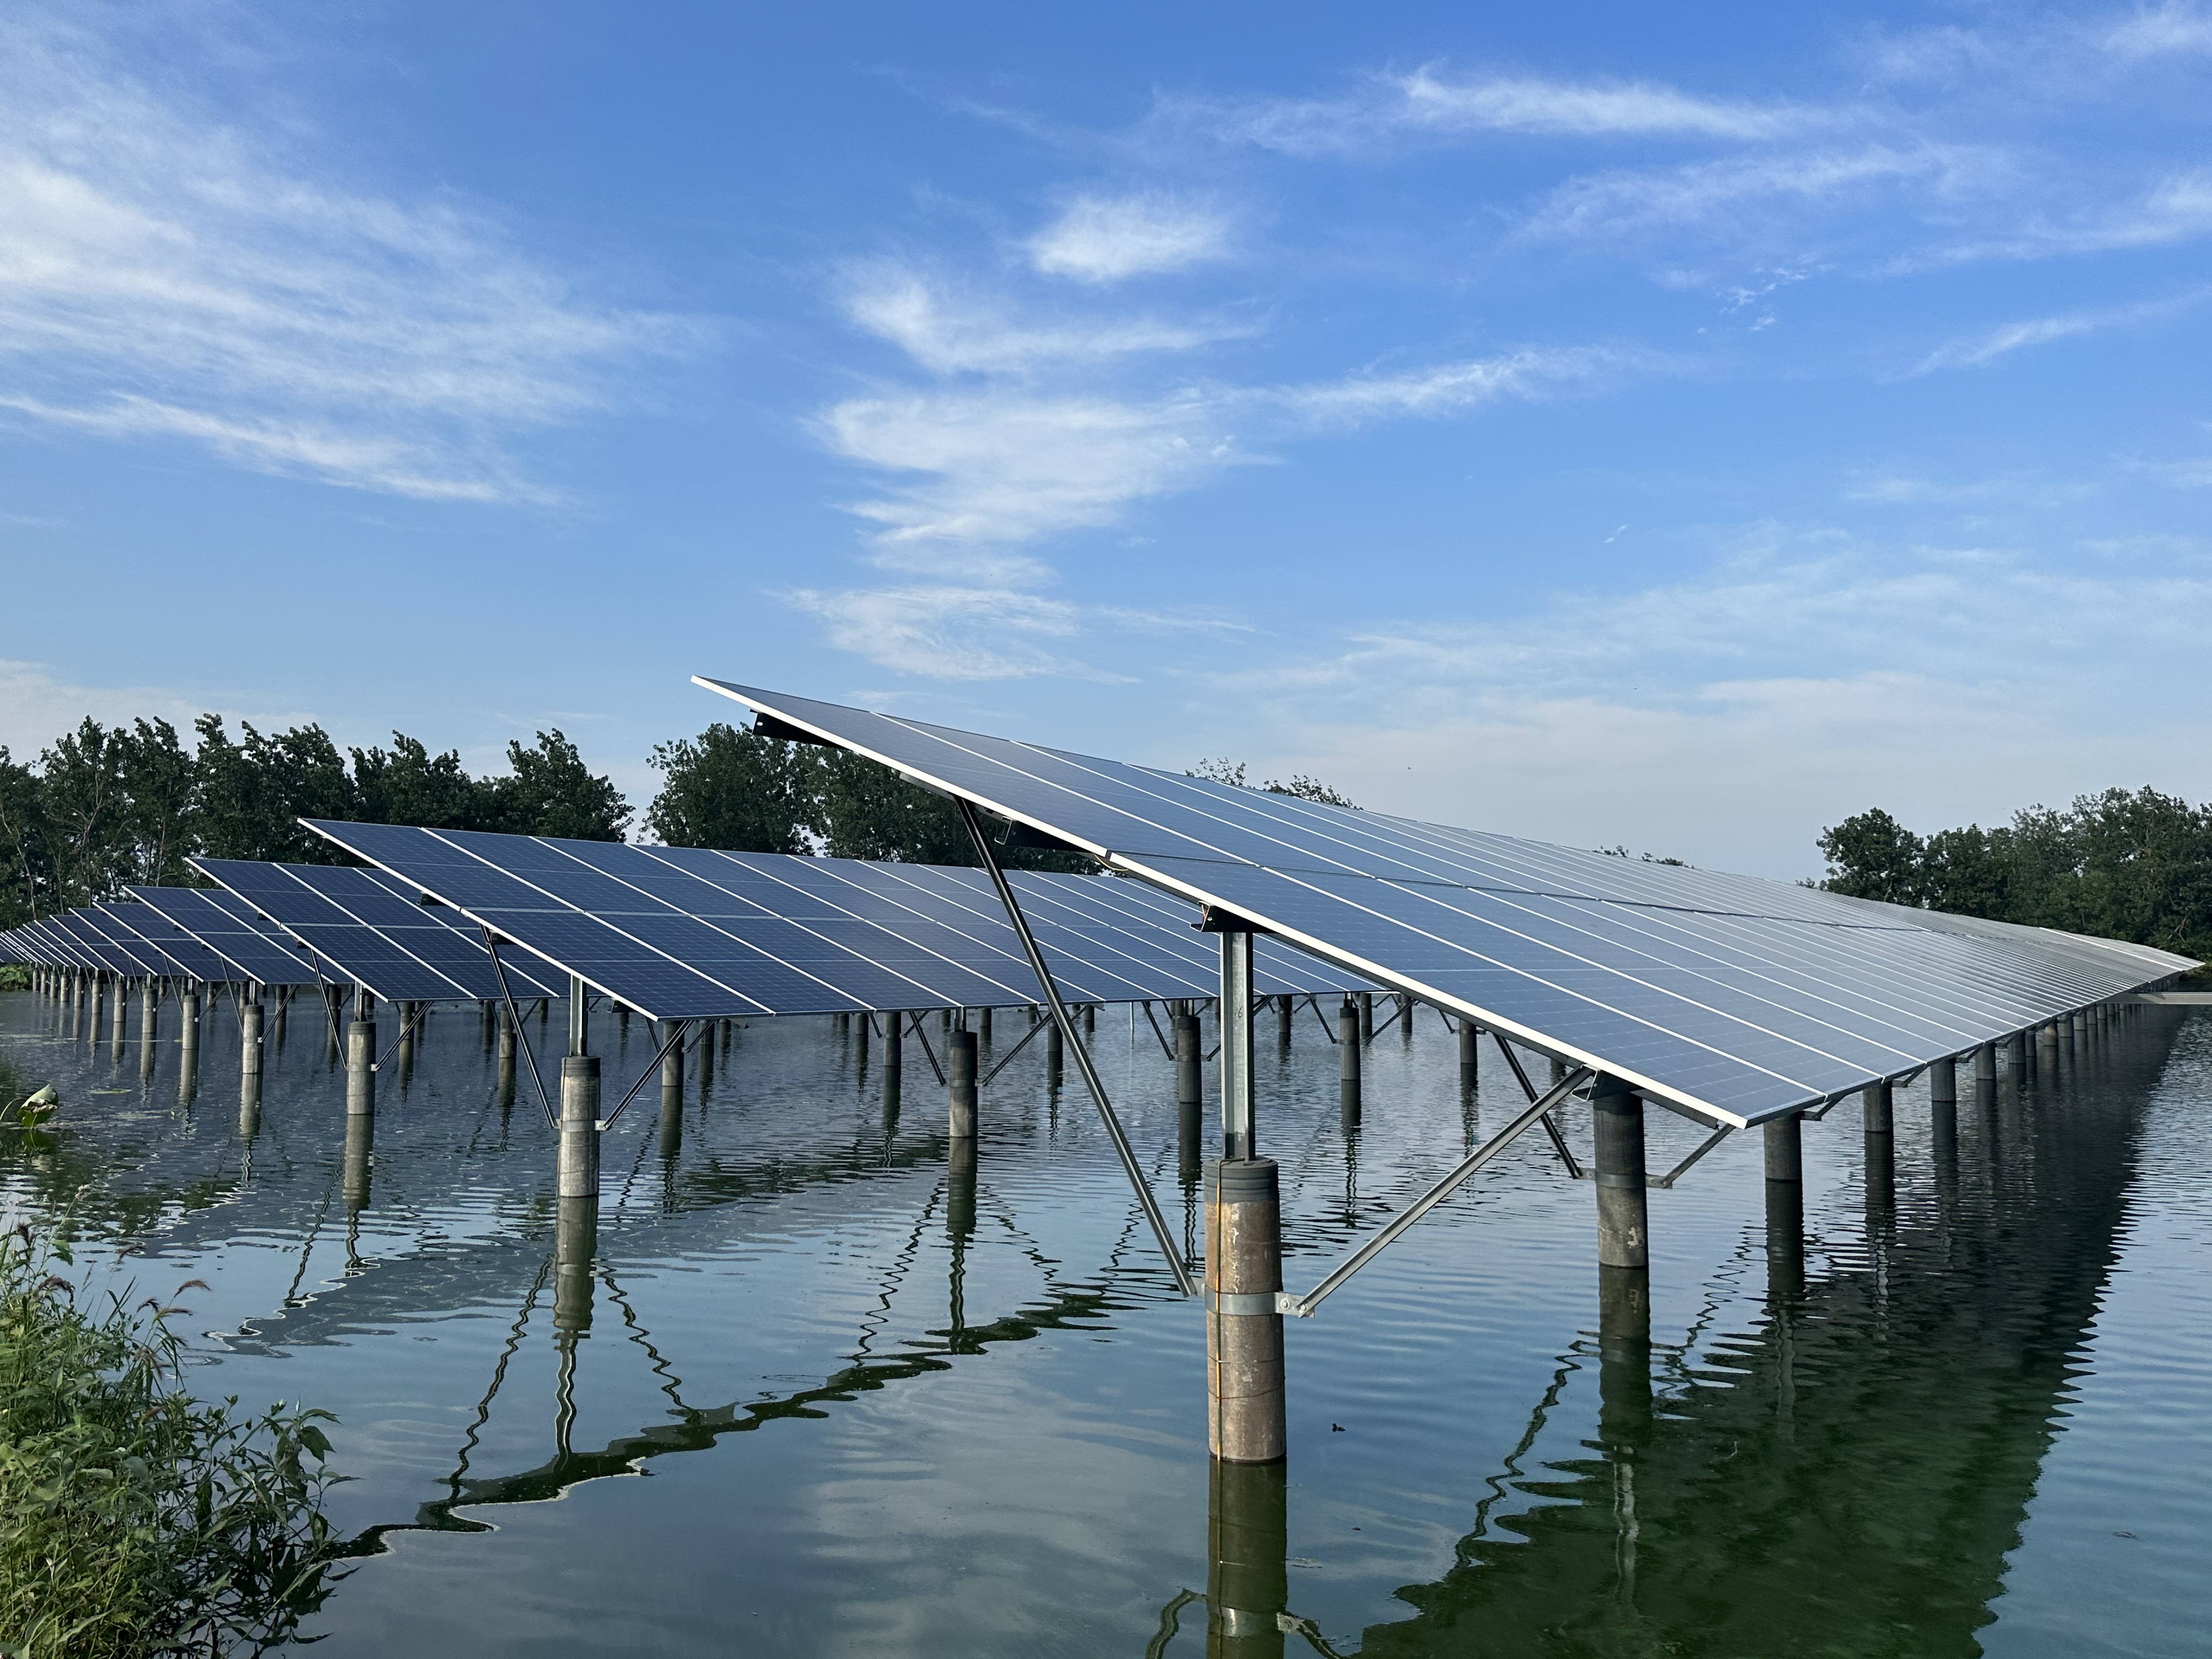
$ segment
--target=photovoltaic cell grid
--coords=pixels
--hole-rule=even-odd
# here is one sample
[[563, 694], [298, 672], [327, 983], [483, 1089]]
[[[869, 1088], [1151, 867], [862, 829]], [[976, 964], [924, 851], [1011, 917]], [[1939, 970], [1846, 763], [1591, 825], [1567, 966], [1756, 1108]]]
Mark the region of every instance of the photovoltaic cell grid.
[[2142, 947], [1849, 901], [1814, 889], [1624, 859], [1303, 800], [702, 678], [696, 681], [793, 730], [876, 759], [915, 779], [1061, 839], [1188, 901], [1220, 905], [1326, 958], [1723, 1121], [1741, 1125], [1784, 1115], [2180, 972], [2194, 962]]
[[313, 984], [318, 982], [316, 970], [275, 929], [258, 921], [246, 907], [232, 895], [218, 890], [135, 885], [128, 890], [135, 898], [214, 955], [222, 968], [221, 975], [203, 976], [275, 985]]
[[[323, 965], [325, 976], [338, 983], [362, 984], [389, 1001], [498, 998], [501, 989], [477, 927], [444, 907], [425, 907], [412, 889], [380, 872], [345, 866], [292, 865], [196, 858], [189, 861], [264, 921], [286, 933]], [[567, 987], [527, 957], [504, 962], [509, 994], [519, 999], [566, 995]]]
[[[1000, 1006], [1038, 1001], [1042, 994], [981, 871], [306, 820], [331, 840], [605, 993], [656, 1018]], [[1081, 1002], [1210, 996], [1218, 989], [1216, 945], [1192, 928], [1189, 908], [1115, 878], [1018, 873], [1013, 877], [1066, 997]], [[1255, 990], [1270, 994], [1373, 988], [1373, 982], [1269, 943], [1259, 954]]]

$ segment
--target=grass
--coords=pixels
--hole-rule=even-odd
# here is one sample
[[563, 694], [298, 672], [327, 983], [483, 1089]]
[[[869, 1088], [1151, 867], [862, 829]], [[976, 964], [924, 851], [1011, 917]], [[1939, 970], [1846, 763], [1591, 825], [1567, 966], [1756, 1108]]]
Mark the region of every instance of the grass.
[[250, 1650], [283, 1641], [326, 1594], [337, 1547], [319, 1506], [329, 1484], [325, 1412], [273, 1407], [257, 1418], [193, 1400], [180, 1384], [181, 1343], [167, 1322], [182, 1310], [92, 1290], [55, 1272], [72, 1265], [67, 1242], [21, 1227], [0, 1237], [0, 1654], [9, 1659], [85, 1659]]

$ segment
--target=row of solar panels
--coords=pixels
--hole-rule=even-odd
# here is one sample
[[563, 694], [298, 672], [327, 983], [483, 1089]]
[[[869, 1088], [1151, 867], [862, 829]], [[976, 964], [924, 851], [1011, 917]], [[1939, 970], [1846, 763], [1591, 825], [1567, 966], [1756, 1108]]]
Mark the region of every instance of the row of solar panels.
[[1184, 902], [1213, 906], [1358, 974], [1725, 1122], [1742, 1125], [1786, 1115], [2196, 968], [2193, 959], [2132, 945], [1872, 903], [1782, 883], [1649, 863], [1280, 796], [1142, 767], [703, 678], [697, 683], [752, 708], [769, 734], [827, 744], [879, 761], [913, 781], [1041, 833]]
[[[20, 959], [112, 973], [277, 984], [358, 984], [392, 1001], [496, 998], [501, 992], [481, 927], [524, 948], [500, 953], [511, 994], [565, 995], [568, 975], [653, 1018], [702, 1018], [1032, 1003], [1042, 994], [983, 872], [968, 869], [355, 825], [319, 826], [352, 850], [428, 849], [401, 860], [410, 871], [436, 865], [436, 884], [373, 869], [193, 859], [219, 889], [131, 888], [134, 902], [89, 906], [0, 935], [0, 946]], [[1189, 907], [1114, 878], [1017, 872], [1013, 881], [1066, 997], [1099, 1002], [1212, 996], [1218, 988], [1212, 939], [1193, 930]], [[1371, 989], [1372, 982], [1276, 944], [1261, 947], [1258, 989], [1271, 995]]]

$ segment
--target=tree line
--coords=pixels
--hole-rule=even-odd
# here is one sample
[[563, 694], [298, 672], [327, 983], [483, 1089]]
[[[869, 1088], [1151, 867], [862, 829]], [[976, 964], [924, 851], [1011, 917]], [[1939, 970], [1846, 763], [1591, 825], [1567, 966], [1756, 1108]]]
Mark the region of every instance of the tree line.
[[2147, 787], [2081, 796], [2065, 809], [2033, 806], [2015, 813], [2010, 823], [1986, 830], [1976, 823], [1920, 836], [1878, 807], [1856, 815], [1823, 830], [1817, 844], [1827, 862], [1825, 888], [1853, 896], [2142, 944], [2212, 960], [2212, 804], [2198, 806]]
[[[192, 884], [188, 855], [295, 863], [353, 863], [351, 857], [296, 823], [301, 817], [613, 841], [630, 831], [634, 812], [610, 777], [591, 772], [573, 743], [557, 729], [508, 745], [507, 774], [471, 777], [454, 750], [434, 754], [423, 742], [395, 731], [390, 747], [341, 749], [319, 724], [265, 733], [244, 722], [234, 738], [217, 714], [194, 720], [191, 743], [162, 719], [106, 726], [89, 719], [27, 762], [0, 747], [0, 928], [117, 896], [126, 884]], [[662, 844], [951, 865], [977, 862], [969, 832], [951, 801], [901, 780], [879, 764], [830, 747], [788, 742], [717, 721], [698, 735], [656, 745], [648, 759], [664, 780], [641, 823], [646, 836]], [[1083, 854], [1029, 844], [994, 821], [998, 857], [1011, 867], [1080, 872], [1097, 867]], [[1328, 787], [1304, 777], [1257, 786], [1267, 791], [1351, 805]], [[1193, 774], [1244, 785], [1242, 765], [1205, 762]]]
[[246, 722], [234, 738], [222, 717], [206, 714], [194, 722], [191, 745], [164, 719], [106, 726], [89, 719], [26, 763], [0, 746], [0, 927], [113, 896], [127, 884], [184, 885], [196, 879], [184, 860], [190, 855], [300, 863], [349, 863], [354, 860], [295, 822], [301, 817], [618, 840], [633, 814], [611, 779], [592, 774], [572, 742], [557, 729], [508, 745], [508, 774], [471, 778], [453, 750], [434, 756], [422, 742], [395, 732], [392, 747], [341, 750], [319, 724], [264, 733]]

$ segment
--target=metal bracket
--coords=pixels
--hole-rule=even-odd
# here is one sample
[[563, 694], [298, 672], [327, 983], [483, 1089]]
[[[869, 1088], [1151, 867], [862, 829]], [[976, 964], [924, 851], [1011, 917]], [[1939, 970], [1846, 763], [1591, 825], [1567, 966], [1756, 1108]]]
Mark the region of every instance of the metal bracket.
[[1292, 1311], [1289, 1305], [1297, 1299], [1284, 1291], [1249, 1292], [1219, 1292], [1209, 1288], [1203, 1292], [1206, 1311], [1234, 1316], [1271, 1315]]

